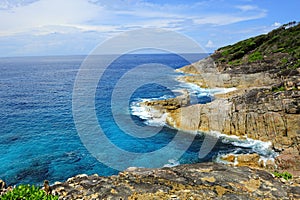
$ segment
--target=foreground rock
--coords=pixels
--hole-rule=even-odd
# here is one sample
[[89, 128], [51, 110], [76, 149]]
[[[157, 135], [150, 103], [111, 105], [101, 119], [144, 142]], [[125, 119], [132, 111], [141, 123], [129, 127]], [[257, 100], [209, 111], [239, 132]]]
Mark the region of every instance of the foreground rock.
[[57, 183], [52, 186], [53, 192], [60, 195], [60, 199], [139, 199], [143, 200], [162, 199], [200, 199], [256, 199], [300, 199], [300, 188], [297, 184], [291, 185], [274, 178], [271, 174], [265, 171], [253, 169], [246, 167], [235, 167], [214, 163], [199, 163], [201, 164], [181, 165], [173, 168], [151, 169], [133, 168], [121, 173], [116, 176], [107, 177], [80, 175], [69, 179], [63, 183]]

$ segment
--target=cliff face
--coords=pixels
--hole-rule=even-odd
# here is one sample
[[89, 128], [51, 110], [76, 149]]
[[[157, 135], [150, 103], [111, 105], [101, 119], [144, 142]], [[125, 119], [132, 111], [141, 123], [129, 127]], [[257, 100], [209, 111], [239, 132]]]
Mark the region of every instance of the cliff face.
[[218, 131], [230, 135], [245, 136], [249, 138], [272, 142], [274, 150], [281, 154], [276, 159], [277, 168], [289, 171], [295, 175], [300, 175], [300, 72], [300, 45], [298, 44], [300, 40], [300, 24], [289, 28], [285, 27], [281, 27], [265, 35], [258, 36], [218, 50], [209, 57], [193, 64], [182, 68], [178, 70], [189, 75], [180, 78], [181, 80], [193, 83], [206, 88], [227, 87], [234, 87], [238, 90], [227, 94], [216, 95], [216, 99], [210, 103], [187, 106], [181, 106], [171, 110], [167, 109], [163, 111], [168, 113], [167, 123], [172, 126], [184, 130], [205, 131]]
[[57, 183], [52, 186], [53, 192], [59, 195], [63, 199], [133, 199], [149, 200], [156, 199], [164, 200], [171, 199], [264, 199], [295, 199], [300, 198], [300, 188], [298, 184], [291, 185], [280, 181], [279, 179], [274, 179], [272, 175], [265, 171], [251, 169], [247, 167], [241, 167], [237, 168], [215, 163], [201, 163], [190, 165], [182, 165], [172, 168], [152, 169], [132, 168], [116, 176], [106, 177], [80, 175], [69, 179], [63, 183]]
[[299, 113], [300, 91], [288, 91], [277, 93], [270, 92], [270, 89], [260, 88], [255, 89], [251, 89], [243, 94], [227, 98], [219, 98], [210, 103], [194, 105], [186, 107], [182, 107], [174, 111], [169, 112], [169, 116], [167, 119], [168, 124], [174, 127], [185, 130], [196, 130], [206, 132], [213, 130], [229, 135], [246, 136], [249, 138], [265, 141], [271, 141], [273, 146], [274, 150], [280, 152], [280, 156], [275, 159], [279, 169], [291, 171], [295, 175], [299, 175], [300, 169], [300, 117]]

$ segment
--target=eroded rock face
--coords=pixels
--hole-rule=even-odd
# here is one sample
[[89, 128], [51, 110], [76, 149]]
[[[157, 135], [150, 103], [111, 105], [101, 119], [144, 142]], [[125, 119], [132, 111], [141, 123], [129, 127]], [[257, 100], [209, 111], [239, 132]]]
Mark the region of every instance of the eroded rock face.
[[227, 98], [221, 98], [207, 104], [192, 105], [192, 106], [180, 108], [169, 113], [167, 121], [171, 126], [184, 130], [212, 131], [217, 131], [228, 135], [245, 136], [254, 139], [264, 141], [271, 141], [273, 146], [274, 150], [282, 154], [277, 158], [276, 163], [280, 169], [292, 171], [296, 175], [300, 175], [300, 116], [299, 112], [300, 106], [300, 90], [294, 90], [275, 93], [266, 88], [250, 89], [243, 94]]
[[102, 177], [95, 175], [90, 176], [80, 175], [69, 179], [63, 183], [57, 183], [52, 186], [54, 193], [60, 194], [60, 199], [139, 199], [143, 200], [148, 199], [226, 199], [279, 199], [300, 198], [300, 188], [296, 184], [292, 186], [281, 182], [280, 180], [274, 179], [272, 175], [267, 172], [246, 167], [233, 167], [225, 165], [213, 163], [200, 163], [198, 164], [182, 165], [171, 168], [154, 169], [136, 168], [132, 168], [116, 176], [106, 177]]
[[167, 110], [168, 116], [166, 120], [169, 125], [182, 130], [207, 132], [210, 131], [217, 131], [229, 135], [233, 135], [250, 138], [263, 141], [272, 141], [273, 149], [281, 154], [275, 162], [279, 169], [290, 171], [295, 175], [300, 176], [300, 91], [298, 87], [300, 84], [300, 77], [299, 73], [287, 74], [283, 74], [279, 71], [274, 70], [267, 62], [263, 64], [269, 67], [260, 68], [259, 63], [254, 63], [232, 69], [227, 67], [224, 71], [224, 67], [214, 64], [210, 57], [177, 70], [191, 75], [184, 77], [180, 77], [181, 81], [185, 81], [193, 83], [203, 87], [213, 88], [216, 87], [236, 87], [237, 90], [229, 94], [217, 95], [215, 100], [209, 103], [181, 107], [171, 110]]

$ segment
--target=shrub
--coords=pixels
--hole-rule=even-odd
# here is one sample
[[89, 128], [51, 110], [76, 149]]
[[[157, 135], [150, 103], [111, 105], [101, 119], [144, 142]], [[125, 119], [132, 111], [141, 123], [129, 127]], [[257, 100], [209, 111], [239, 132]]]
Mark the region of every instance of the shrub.
[[224, 50], [226, 51], [222, 51], [221, 55], [222, 53], [222, 56], [228, 56], [230, 54], [229, 50]]
[[245, 54], [245, 52], [241, 50], [238, 51], [234, 53], [229, 56], [229, 60], [231, 61], [242, 58]]
[[263, 59], [263, 58], [262, 54], [258, 51], [255, 52], [249, 55], [248, 60], [249, 62], [253, 62], [258, 61]]
[[278, 92], [285, 91], [285, 87], [283, 86], [279, 86], [281, 87], [273, 87], [272, 90], [274, 92]]
[[280, 178], [284, 178], [286, 180], [292, 179], [292, 175], [290, 173], [286, 172], [280, 173], [276, 171], [273, 173], [275, 176], [275, 177]]
[[19, 185], [11, 191], [10, 191], [6, 193], [2, 196], [1, 197], [0, 196], [1, 200], [16, 200], [14, 199], [21, 200], [30, 200], [58, 200], [58, 197], [56, 196], [51, 195], [47, 195], [45, 191], [40, 189], [39, 187], [27, 185]]
[[237, 66], [243, 64], [243, 62], [239, 59], [240, 60], [229, 61], [228, 64], [230, 65]]

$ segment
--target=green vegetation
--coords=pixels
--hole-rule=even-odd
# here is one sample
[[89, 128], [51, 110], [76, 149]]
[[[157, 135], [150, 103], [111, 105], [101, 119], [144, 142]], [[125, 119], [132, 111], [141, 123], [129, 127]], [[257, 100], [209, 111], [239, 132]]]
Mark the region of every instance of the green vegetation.
[[287, 68], [292, 69], [296, 69], [300, 67], [300, 59], [298, 59], [296, 63], [297, 64], [291, 65]]
[[251, 64], [255, 65], [255, 63], [259, 62], [260, 66], [263, 67], [268, 65], [268, 63], [277, 63], [275, 68], [284, 69], [296, 69], [300, 67], [300, 23], [294, 22], [290, 22], [272, 31], [267, 34], [261, 35], [244, 40], [232, 45], [225, 46], [217, 50], [215, 54], [212, 55], [216, 62], [224, 66], [224, 64], [227, 66], [235, 66], [245, 64]]
[[1, 196], [1, 200], [58, 200], [58, 197], [56, 196], [51, 195], [47, 195], [43, 189], [42, 191], [39, 187], [27, 185], [19, 185], [11, 191]]
[[248, 61], [250, 62], [254, 62], [262, 60], [263, 58], [262, 54], [258, 51], [255, 51], [255, 52], [249, 55]]
[[288, 59], [287, 58], [283, 58], [282, 60], [281, 58], [281, 63], [283, 64], [287, 64], [288, 63]]
[[276, 176], [274, 177], [280, 178], [284, 178], [286, 180], [292, 179], [292, 175], [290, 173], [286, 172], [280, 173], [276, 171], [272, 173]]
[[279, 86], [281, 87], [273, 87], [272, 90], [274, 92], [278, 92], [285, 91], [285, 87], [283, 86]]
[[231, 65], [237, 66], [242, 64], [242, 60], [238, 59], [240, 60], [229, 61], [228, 64]]

